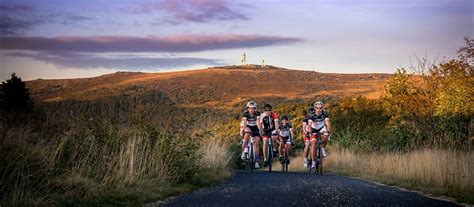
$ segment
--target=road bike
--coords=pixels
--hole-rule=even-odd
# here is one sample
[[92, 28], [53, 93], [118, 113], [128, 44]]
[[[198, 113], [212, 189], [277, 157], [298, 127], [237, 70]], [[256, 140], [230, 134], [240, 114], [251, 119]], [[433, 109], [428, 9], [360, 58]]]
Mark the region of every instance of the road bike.
[[[314, 160], [309, 161], [308, 166], [310, 174], [311, 173], [315, 173], [321, 175], [323, 174], [323, 165], [324, 159], [322, 153], [322, 148], [321, 143], [322, 145], [321, 138], [321, 134], [317, 132], [316, 153], [315, 167], [312, 167], [312, 161]], [[312, 151], [311, 153], [313, 153]]]
[[246, 171], [250, 171], [252, 173], [254, 172], [255, 166], [255, 162], [254, 145], [254, 140], [253, 136], [250, 136], [250, 145], [248, 145], [247, 144], [246, 149], [247, 147], [246, 154], [244, 150], [245, 157]]
[[268, 168], [269, 172], [272, 172], [272, 166], [273, 152], [272, 137], [268, 137], [270, 138], [266, 138], [268, 139], [268, 143], [267, 154], [266, 153], [265, 157], [268, 163]]
[[[283, 160], [281, 162], [282, 168], [282, 172], [288, 172], [288, 166], [290, 162], [288, 156], [288, 151], [287, 147], [286, 140], [282, 140], [284, 141], [279, 144], [283, 144], [284, 145], [283, 152]], [[291, 140], [291, 135], [289, 135], [288, 139]]]

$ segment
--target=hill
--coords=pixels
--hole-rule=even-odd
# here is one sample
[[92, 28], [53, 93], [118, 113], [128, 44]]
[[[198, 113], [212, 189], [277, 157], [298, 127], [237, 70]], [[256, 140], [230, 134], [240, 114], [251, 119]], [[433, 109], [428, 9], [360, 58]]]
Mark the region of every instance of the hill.
[[270, 66], [263, 68], [249, 66], [245, 67], [237, 66], [227, 66], [204, 69], [170, 72], [151, 73], [129, 72], [119, 72], [91, 78], [47, 80], [37, 80], [26, 82], [35, 99], [47, 102], [52, 102], [71, 99], [76, 100], [93, 100], [105, 97], [125, 95], [139, 95], [145, 93], [160, 93], [166, 96], [175, 103], [186, 105], [193, 104], [193, 106], [231, 106], [246, 99], [267, 97], [298, 98], [310, 98], [320, 95], [328, 95], [342, 97], [353, 95], [360, 95], [371, 98], [377, 98], [382, 94], [384, 81], [391, 76], [387, 74], [346, 74], [322, 73], [310, 71], [292, 70]]

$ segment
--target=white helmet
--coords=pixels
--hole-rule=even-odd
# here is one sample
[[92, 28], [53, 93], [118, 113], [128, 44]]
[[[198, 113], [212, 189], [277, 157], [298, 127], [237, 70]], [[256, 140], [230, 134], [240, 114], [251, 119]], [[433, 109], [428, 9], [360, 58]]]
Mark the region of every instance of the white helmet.
[[257, 103], [254, 101], [249, 101], [246, 106], [248, 108], [256, 108], [257, 107]]
[[314, 106], [319, 106], [323, 107], [324, 105], [324, 103], [320, 101], [316, 101], [314, 104]]

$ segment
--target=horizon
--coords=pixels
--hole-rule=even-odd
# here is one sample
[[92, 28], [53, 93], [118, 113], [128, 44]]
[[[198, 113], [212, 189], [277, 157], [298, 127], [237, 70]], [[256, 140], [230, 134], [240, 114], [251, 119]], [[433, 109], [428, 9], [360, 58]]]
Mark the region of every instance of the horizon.
[[[139, 73], [143, 74], [166, 73], [180, 72], [195, 71], [213, 69], [221, 69], [226, 70], [225, 66], [226, 67], [236, 66], [237, 67], [242, 67], [242, 69], [257, 70], [268, 69], [272, 68], [245, 68], [245, 66], [237, 65], [221, 65], [223, 66], [218, 66], [202, 68], [185, 69], [175, 70], [169, 69], [171, 70], [149, 71], [122, 71], [120, 70], [109, 73], [100, 74], [88, 77], [73, 77], [67, 78], [69, 77], [61, 78], [39, 78], [26, 80], [19, 76], [22, 80], [26, 81], [45, 80], [60, 80], [77, 79], [81, 79], [94, 78], [102, 76], [107, 75], [122, 73]], [[313, 72], [325, 74], [332, 74], [355, 75], [361, 75], [374, 74], [391, 75], [394, 73], [372, 72], [350, 73], [344, 73], [326, 72], [322, 72], [314, 70], [308, 70], [292, 68], [285, 68], [277, 66], [271, 65], [266, 65], [269, 66], [274, 67], [278, 69], [289, 70], [294, 71]]]
[[24, 80], [86, 78], [123, 71], [153, 73], [204, 69], [218, 66], [239, 65], [242, 53], [247, 53], [247, 63], [259, 65], [264, 59], [266, 64], [293, 70], [314, 71], [324, 73], [357, 74], [377, 73], [392, 74], [399, 68], [409, 68], [417, 56], [431, 60], [456, 58], [458, 49], [464, 45], [464, 37], [474, 37], [473, 14], [474, 2], [466, 0], [445, 0], [433, 2], [424, 0], [410, 1], [392, 1], [388, 0], [370, 1], [363, 0], [353, 1], [338, 0], [334, 1], [268, 1], [184, 0], [133, 1], [129, 0], [109, 1], [105, 0], [97, 1], [82, 0], [73, 2], [49, 1], [8, 0], [0, 3], [1, 16], [0, 29], [0, 80], [5, 80], [14, 72]]

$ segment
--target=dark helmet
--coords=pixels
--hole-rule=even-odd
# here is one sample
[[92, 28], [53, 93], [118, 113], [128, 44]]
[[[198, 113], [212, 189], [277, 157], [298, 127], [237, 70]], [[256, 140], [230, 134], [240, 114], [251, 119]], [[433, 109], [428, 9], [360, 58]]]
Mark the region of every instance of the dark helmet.
[[288, 122], [288, 116], [284, 115], [284, 117], [283, 115], [281, 119], [283, 120], [287, 120]]
[[314, 114], [315, 113], [315, 109], [313, 107], [309, 107], [311, 108], [308, 108], [308, 113], [310, 114]]
[[272, 108], [271, 104], [268, 104], [268, 103], [264, 105], [264, 110], [272, 110]]

